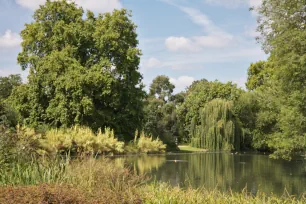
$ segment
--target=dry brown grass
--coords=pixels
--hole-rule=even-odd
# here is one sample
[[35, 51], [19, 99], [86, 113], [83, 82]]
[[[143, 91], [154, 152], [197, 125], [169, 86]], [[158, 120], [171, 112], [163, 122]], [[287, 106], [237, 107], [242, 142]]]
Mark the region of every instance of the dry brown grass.
[[102, 189], [94, 193], [90, 193], [83, 190], [78, 189], [74, 186], [68, 185], [51, 185], [41, 184], [43, 185], [29, 186], [3, 187], [0, 187], [0, 204], [23, 204], [25, 203], [34, 204], [93, 204], [97, 203], [98, 204], [112, 204], [127, 203], [125, 204], [134, 203], [142, 203], [140, 199], [129, 200], [114, 191], [110, 189]]

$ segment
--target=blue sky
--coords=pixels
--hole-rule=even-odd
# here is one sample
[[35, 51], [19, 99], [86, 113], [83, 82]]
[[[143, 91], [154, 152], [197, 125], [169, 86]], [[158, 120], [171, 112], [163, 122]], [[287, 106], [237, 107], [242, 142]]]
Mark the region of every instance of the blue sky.
[[[176, 92], [183, 90], [195, 80], [205, 78], [209, 80], [232, 81], [243, 87], [247, 76], [247, 69], [250, 63], [266, 59], [267, 57], [256, 42], [256, 13], [248, 11], [250, 6], [258, 6], [262, 0], [137, 0], [75, 0], [76, 3], [86, 9], [92, 10], [96, 13], [108, 12], [115, 8], [125, 8], [132, 10], [133, 20], [138, 26], [137, 32], [141, 50], [143, 54], [141, 60], [140, 70], [144, 77], [144, 83], [148, 86], [157, 75], [167, 75], [176, 86]], [[20, 73], [25, 80], [28, 72], [22, 71], [16, 60], [18, 54], [21, 50], [20, 44], [21, 40], [19, 35], [25, 24], [30, 22], [33, 12], [39, 4], [43, 4], [46, 0], [0, 0], [0, 76], [6, 76], [10, 74]]]

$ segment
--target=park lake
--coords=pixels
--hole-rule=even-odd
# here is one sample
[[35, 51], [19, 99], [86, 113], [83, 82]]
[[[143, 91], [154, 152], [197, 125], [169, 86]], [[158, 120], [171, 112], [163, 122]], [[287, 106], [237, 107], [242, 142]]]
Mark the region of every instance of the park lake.
[[245, 189], [255, 195], [259, 192], [263, 192], [268, 194], [272, 193], [280, 196], [284, 194], [295, 195], [299, 196], [305, 192], [306, 174], [306, 165], [305, 160], [301, 157], [294, 158], [291, 161], [270, 159], [268, 155], [256, 153], [241, 153], [237, 154], [222, 152], [211, 152], [206, 153], [175, 154], [157, 155], [127, 156], [114, 158], [115, 162], [120, 165], [124, 164], [128, 166], [134, 171], [141, 174], [145, 174], [150, 177], [153, 182], [156, 181], [166, 182], [174, 186], [198, 188], [202, 187], [211, 190], [217, 189], [225, 192], [230, 189], [235, 192], [240, 192]]

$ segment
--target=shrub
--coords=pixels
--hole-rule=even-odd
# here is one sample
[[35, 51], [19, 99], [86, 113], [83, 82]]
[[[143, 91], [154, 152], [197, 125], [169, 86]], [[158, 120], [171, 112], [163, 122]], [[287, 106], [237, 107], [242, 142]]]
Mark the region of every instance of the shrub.
[[123, 152], [124, 143], [119, 141], [114, 135], [114, 131], [106, 127], [103, 133], [100, 129], [96, 136], [93, 132], [89, 127], [74, 126], [74, 127], [67, 129], [55, 129], [47, 131], [44, 139], [41, 141], [46, 149], [50, 150], [55, 153], [68, 153], [66, 152], [76, 153], [80, 155], [85, 154], [85, 155], [92, 154], [100, 154], [114, 152]]
[[141, 132], [141, 133], [138, 139], [137, 137], [138, 135], [138, 131], [136, 131], [135, 135], [134, 144], [137, 149], [138, 152], [141, 153], [154, 153], [165, 152], [166, 148], [166, 146], [159, 138], [153, 139], [153, 137], [151, 136], [145, 136], [144, 132]]
[[40, 141], [41, 135], [36, 134], [34, 130], [23, 126], [18, 125], [16, 129], [9, 128], [0, 124], [0, 167], [3, 168], [15, 162], [23, 160], [24, 161], [30, 161], [32, 156], [38, 156], [41, 151]]
[[0, 100], [0, 125], [3, 125], [9, 127], [15, 127], [17, 125], [18, 121], [18, 115], [16, 111], [16, 110], [6, 103]]
[[67, 185], [48, 185], [44, 184], [42, 185], [34, 186], [2, 187], [0, 189], [0, 203], [60, 203], [64, 204], [77, 203], [88, 203], [92, 202], [95, 203], [95, 201], [84, 195], [84, 193], [74, 187]]
[[105, 128], [105, 130], [103, 134], [101, 130], [102, 129], [99, 129], [96, 140], [98, 147], [98, 153], [109, 152], [118, 152], [120, 153], [124, 151], [124, 142], [120, 142], [115, 138], [114, 131], [109, 128]]

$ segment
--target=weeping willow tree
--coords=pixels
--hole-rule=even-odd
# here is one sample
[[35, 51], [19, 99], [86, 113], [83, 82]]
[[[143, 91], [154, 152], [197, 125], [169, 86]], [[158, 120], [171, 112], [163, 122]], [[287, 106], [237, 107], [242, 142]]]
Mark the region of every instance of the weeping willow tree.
[[191, 129], [193, 134], [191, 140], [191, 145], [195, 147], [208, 149], [211, 150], [240, 150], [240, 146], [243, 139], [243, 131], [241, 126], [237, 119], [233, 114], [232, 110], [233, 106], [232, 102], [220, 99], [214, 99], [206, 104], [200, 111], [199, 118], [193, 118], [191, 125]]

